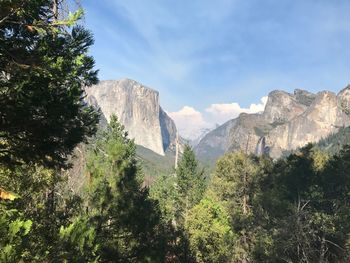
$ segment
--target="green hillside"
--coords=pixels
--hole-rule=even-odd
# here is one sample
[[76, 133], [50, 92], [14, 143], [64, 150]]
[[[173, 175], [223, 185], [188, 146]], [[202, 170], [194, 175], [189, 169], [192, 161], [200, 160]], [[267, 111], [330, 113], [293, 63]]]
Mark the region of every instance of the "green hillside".
[[319, 141], [316, 145], [316, 147], [329, 153], [333, 155], [334, 154], [339, 153], [339, 152], [345, 144], [346, 145], [350, 144], [350, 126], [346, 127], [344, 127], [340, 128], [338, 132], [330, 135], [327, 137]]
[[166, 152], [165, 156], [158, 155], [158, 154], [142, 146], [138, 145], [137, 146], [137, 159], [139, 160], [145, 176], [146, 181], [149, 180], [152, 182], [154, 178], [160, 175], [167, 174], [171, 174], [173, 171], [174, 164], [175, 162], [175, 158], [173, 154], [169, 152]]

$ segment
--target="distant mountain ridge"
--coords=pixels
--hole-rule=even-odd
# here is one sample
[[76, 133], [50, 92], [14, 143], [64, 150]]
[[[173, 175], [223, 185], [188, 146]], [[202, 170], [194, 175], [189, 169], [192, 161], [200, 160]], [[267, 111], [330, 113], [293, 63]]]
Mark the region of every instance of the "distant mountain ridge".
[[242, 113], [235, 119], [230, 120], [212, 131], [202, 138], [194, 149], [201, 160], [214, 160], [226, 152], [241, 150], [250, 153], [258, 153], [264, 151], [259, 150], [259, 143], [263, 141], [266, 149], [273, 158], [277, 158], [281, 156], [284, 151], [289, 151], [305, 145], [310, 142], [316, 142], [336, 132], [342, 127], [346, 127], [350, 125], [350, 86], [349, 85], [337, 94], [327, 91], [323, 91], [316, 94], [304, 90], [296, 89], [293, 94], [283, 91], [277, 90], [269, 93], [267, 102], [264, 112], [253, 114]]

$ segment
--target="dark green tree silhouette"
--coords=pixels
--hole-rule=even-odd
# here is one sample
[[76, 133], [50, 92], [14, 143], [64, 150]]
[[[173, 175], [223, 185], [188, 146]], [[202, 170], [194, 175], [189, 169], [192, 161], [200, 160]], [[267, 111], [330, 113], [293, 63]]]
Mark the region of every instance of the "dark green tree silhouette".
[[188, 240], [188, 234], [185, 228], [186, 223], [188, 219], [190, 209], [200, 202], [204, 194], [206, 187], [206, 179], [204, 174], [204, 170], [199, 167], [198, 161], [193, 150], [189, 145], [185, 145], [183, 153], [175, 172], [175, 185], [174, 220], [173, 220], [176, 231], [174, 237], [176, 241], [177, 253], [181, 261], [186, 262], [192, 262], [192, 255], [190, 255], [190, 250]]
[[349, 149], [345, 148], [339, 155], [332, 157], [308, 145], [296, 153], [277, 162], [266, 186], [262, 201], [262, 205], [269, 214], [269, 227], [274, 240], [273, 262], [281, 262], [281, 260], [289, 262], [349, 262], [349, 253], [347, 245], [350, 224], [349, 223], [350, 209], [349, 205], [350, 175]]
[[265, 224], [264, 214], [260, 206], [259, 199], [262, 192], [261, 182], [268, 174], [272, 166], [271, 159], [264, 157], [260, 158], [241, 152], [227, 154], [218, 160], [210, 189], [227, 210], [230, 217], [230, 226], [235, 238], [233, 239], [231, 251], [231, 260], [234, 262], [251, 262], [255, 260], [262, 262], [268, 253], [268, 247], [271, 240], [266, 231], [261, 226]]
[[[81, 219], [75, 222], [70, 226], [62, 230], [62, 234], [68, 243], [67, 248], [76, 248], [76, 252], [79, 256], [79, 248], [84, 244], [88, 247], [97, 247], [95, 254], [102, 262], [161, 262], [164, 257], [164, 243], [160, 221], [160, 211], [154, 201], [149, 198], [148, 189], [141, 187], [142, 179], [142, 173], [136, 160], [136, 146], [133, 141], [129, 140], [123, 126], [117, 122], [117, 118], [113, 115], [106, 131], [99, 135], [90, 152], [87, 164], [87, 170], [89, 179], [87, 185], [87, 201], [86, 214], [81, 216]], [[82, 251], [90, 258], [92, 250], [87, 249]], [[75, 239], [78, 235], [81, 239]]]
[[178, 224], [183, 224], [186, 219], [188, 211], [195, 205], [199, 203], [203, 196], [206, 186], [206, 180], [203, 169], [201, 169], [195, 155], [193, 149], [189, 145], [185, 145], [182, 157], [178, 164], [176, 171], [176, 199], [176, 216]]
[[86, 54], [93, 43], [93, 39], [90, 33], [81, 26], [72, 26], [81, 15], [81, 10], [71, 15], [65, 20], [57, 20], [52, 7], [58, 1], [46, 0], [22, 1], [4, 0], [0, 3], [0, 148], [0, 163], [7, 165], [17, 163], [24, 163], [35, 162], [50, 166], [62, 166], [68, 154], [73, 150], [76, 145], [95, 132], [98, 115], [91, 107], [87, 107], [83, 101], [83, 86], [88, 86], [97, 82], [97, 71], [93, 69], [94, 65], [94, 59]]

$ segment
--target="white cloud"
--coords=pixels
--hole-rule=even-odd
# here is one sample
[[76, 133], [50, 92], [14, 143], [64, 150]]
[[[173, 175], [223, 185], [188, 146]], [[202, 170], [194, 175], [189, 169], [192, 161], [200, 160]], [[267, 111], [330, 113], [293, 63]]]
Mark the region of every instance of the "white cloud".
[[189, 106], [184, 106], [183, 108], [176, 112], [168, 112], [169, 116], [174, 120], [181, 136], [187, 139], [195, 139], [201, 134], [199, 134], [201, 130], [210, 126], [210, 124], [205, 121], [203, 117], [202, 113]]
[[267, 100], [267, 96], [265, 96], [261, 98], [261, 102], [257, 104], [254, 103], [249, 106], [249, 108], [245, 108], [241, 107], [238, 103], [234, 102], [234, 103], [212, 104], [207, 108], [204, 110], [211, 116], [207, 116], [216, 123], [217, 123], [221, 124], [231, 119], [236, 118], [239, 114], [244, 112], [247, 113], [254, 113], [261, 112], [264, 110]]
[[174, 120], [181, 136], [187, 139], [195, 139], [202, 134], [204, 129], [213, 128], [218, 124], [222, 124], [227, 121], [231, 119], [236, 118], [239, 114], [244, 112], [249, 113], [254, 113], [261, 112], [264, 110], [267, 100], [267, 96], [261, 98], [261, 102], [257, 104], [254, 103], [249, 106], [249, 108], [243, 108], [237, 103], [211, 104], [203, 113], [189, 106], [185, 106], [178, 111], [174, 112], [168, 112], [169, 116]]

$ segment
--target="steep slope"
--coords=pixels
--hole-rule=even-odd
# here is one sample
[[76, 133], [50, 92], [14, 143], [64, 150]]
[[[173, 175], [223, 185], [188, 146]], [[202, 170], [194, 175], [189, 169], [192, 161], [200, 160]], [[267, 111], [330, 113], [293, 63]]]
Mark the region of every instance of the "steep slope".
[[135, 139], [135, 143], [151, 150], [160, 155], [164, 155], [166, 151], [175, 145], [176, 133], [177, 131], [174, 123], [162, 109], [159, 104], [159, 94], [158, 92], [130, 79], [123, 79], [121, 80], [102, 81], [97, 85], [86, 88], [86, 101], [100, 108], [104, 118], [108, 121], [111, 115], [115, 114], [119, 120], [125, 127], [129, 134], [129, 137]]
[[236, 125], [237, 119], [234, 119], [227, 122], [206, 134], [199, 142], [194, 148], [197, 156], [201, 161], [210, 162], [215, 161], [217, 157], [223, 154], [228, 151], [229, 143], [229, 135], [231, 128]]
[[163, 146], [164, 151], [175, 151], [175, 146], [177, 130], [174, 122], [160, 106], [160, 110], [159, 119], [160, 123], [161, 131]]
[[304, 112], [293, 119], [289, 122], [278, 127], [269, 133], [267, 137], [267, 144], [271, 146], [271, 156], [276, 157], [280, 156], [284, 150], [291, 150], [305, 145], [309, 142], [316, 142], [335, 132], [337, 132], [340, 127], [350, 125], [350, 118], [339, 106], [338, 97], [332, 92], [323, 91], [323, 92], [318, 93], [315, 99], [312, 103]]
[[[216, 128], [201, 128], [199, 132], [199, 136], [198, 137], [194, 139], [189, 141], [189, 144], [193, 147], [197, 146], [200, 141], [210, 132]], [[216, 129], [217, 127], [220, 125], [217, 125]]]
[[[235, 119], [229, 121], [206, 135], [195, 148], [197, 154], [203, 160], [216, 158], [228, 151], [236, 151], [241, 150], [245, 152], [258, 154], [269, 153], [272, 157], [277, 158], [285, 151], [289, 151], [303, 146], [309, 142], [316, 142], [337, 131], [341, 127], [350, 125], [350, 85], [337, 94], [325, 91], [314, 94], [307, 91], [296, 89], [293, 94], [282, 91], [272, 91], [268, 96], [268, 100], [263, 113], [253, 114], [242, 113]], [[263, 144], [264, 149], [261, 148]]]
[[344, 127], [340, 128], [338, 132], [332, 134], [323, 139], [320, 140], [315, 146], [315, 147], [328, 152], [332, 155], [339, 153], [342, 148], [346, 145], [350, 145], [350, 126], [348, 127]]
[[142, 167], [143, 172], [146, 178], [145, 179], [146, 181], [151, 180], [161, 175], [169, 175], [173, 174], [174, 170], [174, 165], [175, 159], [174, 155], [167, 152], [164, 156], [159, 155], [148, 149], [141, 146], [137, 146], [137, 150], [136, 151], [138, 159]]

